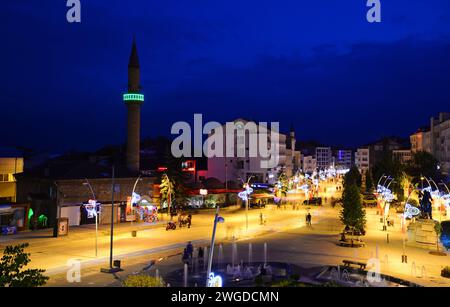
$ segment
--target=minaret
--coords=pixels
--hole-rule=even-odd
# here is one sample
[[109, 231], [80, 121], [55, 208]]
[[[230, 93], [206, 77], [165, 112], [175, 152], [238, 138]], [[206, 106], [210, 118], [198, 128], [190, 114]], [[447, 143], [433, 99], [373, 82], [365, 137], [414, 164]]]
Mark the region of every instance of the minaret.
[[295, 131], [293, 125], [291, 125], [290, 132], [290, 140], [291, 144], [290, 145], [293, 153], [295, 150], [296, 144]]
[[140, 70], [137, 49], [135, 40], [133, 38], [133, 43], [128, 68], [128, 92], [122, 96], [127, 108], [128, 113], [127, 126], [127, 167], [130, 171], [138, 173], [140, 169], [140, 108], [144, 101], [144, 95], [140, 93]]

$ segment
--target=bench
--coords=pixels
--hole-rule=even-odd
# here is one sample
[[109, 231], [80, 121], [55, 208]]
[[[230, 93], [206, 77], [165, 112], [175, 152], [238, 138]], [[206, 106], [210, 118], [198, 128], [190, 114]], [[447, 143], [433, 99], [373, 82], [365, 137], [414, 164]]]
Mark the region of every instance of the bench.
[[359, 262], [350, 260], [343, 260], [344, 266], [346, 267], [350, 267], [352, 265], [359, 266], [360, 269], [363, 270], [366, 268], [366, 263]]
[[340, 239], [339, 244], [340, 246], [349, 247], [364, 247], [365, 245], [366, 244], [362, 241], [353, 239], [346, 239], [345, 241], [341, 240]]

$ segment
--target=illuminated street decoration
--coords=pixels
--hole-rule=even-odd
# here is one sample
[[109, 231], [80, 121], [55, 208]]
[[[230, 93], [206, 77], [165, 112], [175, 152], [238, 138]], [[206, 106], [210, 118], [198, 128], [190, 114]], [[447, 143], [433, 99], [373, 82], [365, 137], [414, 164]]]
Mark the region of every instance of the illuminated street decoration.
[[125, 102], [130, 101], [144, 101], [144, 95], [142, 94], [130, 93], [128, 93], [123, 95], [123, 99]]
[[245, 184], [244, 189], [245, 187], [245, 190], [241, 192], [238, 193], [238, 195], [243, 201], [247, 201], [248, 200], [248, 196], [252, 193], [253, 193], [253, 189], [249, 186], [251, 185]]
[[134, 206], [140, 202], [141, 200], [141, 196], [137, 193], [133, 192], [131, 201], [131, 205]]
[[394, 198], [394, 196], [391, 190], [381, 185], [378, 185], [377, 190], [377, 192], [380, 196], [381, 194], [382, 199], [386, 202], [392, 202], [392, 201]]
[[442, 199], [446, 208], [450, 209], [450, 194], [444, 194], [442, 197]]
[[411, 205], [407, 203], [405, 206], [405, 207], [403, 215], [406, 218], [412, 219], [411, 218], [420, 214], [420, 209]]
[[90, 200], [89, 199], [88, 204], [85, 205], [85, 208], [87, 212], [87, 217], [90, 218], [97, 217], [98, 212], [97, 211], [97, 201], [95, 200]]
[[209, 276], [208, 283], [208, 287], [222, 287], [223, 284], [222, 277], [218, 275], [216, 276], [212, 271]]

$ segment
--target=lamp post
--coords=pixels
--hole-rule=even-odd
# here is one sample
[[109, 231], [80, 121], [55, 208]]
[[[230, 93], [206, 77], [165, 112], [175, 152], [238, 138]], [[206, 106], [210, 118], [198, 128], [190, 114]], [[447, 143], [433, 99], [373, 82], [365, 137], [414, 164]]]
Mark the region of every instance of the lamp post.
[[83, 182], [84, 187], [85, 186], [88, 186], [92, 194], [93, 198], [95, 213], [95, 226], [96, 224], [95, 233], [95, 255], [97, 258], [98, 254], [98, 215], [96, 205], [97, 207], [97, 202], [94, 191], [87, 178], [85, 178], [85, 182]]
[[110, 239], [110, 257], [109, 262], [110, 270], [114, 269], [113, 268], [113, 240], [114, 220], [114, 204], [115, 184], [115, 169], [113, 165], [112, 170], [112, 194], [111, 213], [111, 220]]
[[201, 189], [200, 188], [199, 193], [202, 197], [202, 206], [204, 206], [204, 197], [208, 194], [208, 190], [206, 189]]
[[[249, 195], [251, 192], [247, 194], [246, 205], [246, 231], [248, 231], [248, 218], [249, 202]], [[250, 176], [248, 179], [246, 184], [244, 184], [244, 188], [246, 188], [246, 190], [250, 188], [249, 183], [251, 179], [254, 176]]]
[[[134, 184], [131, 196], [131, 211], [133, 215], [134, 216], [135, 216], [134, 211], [134, 206], [133, 199], [137, 185], [139, 181], [142, 181], [142, 179], [140, 175], [136, 180]], [[133, 220], [131, 220], [131, 225], [133, 225]]]
[[387, 177], [383, 174], [378, 181], [377, 185], [377, 189], [380, 184], [381, 180], [385, 177]]
[[224, 222], [224, 218], [220, 217], [219, 214], [219, 206], [216, 206], [216, 211], [214, 221], [212, 236], [211, 241], [210, 251], [209, 255], [207, 272], [206, 281], [206, 287], [209, 287], [209, 280], [211, 272], [212, 267], [213, 255], [214, 251], [215, 237], [217, 225], [217, 223], [222, 223]]

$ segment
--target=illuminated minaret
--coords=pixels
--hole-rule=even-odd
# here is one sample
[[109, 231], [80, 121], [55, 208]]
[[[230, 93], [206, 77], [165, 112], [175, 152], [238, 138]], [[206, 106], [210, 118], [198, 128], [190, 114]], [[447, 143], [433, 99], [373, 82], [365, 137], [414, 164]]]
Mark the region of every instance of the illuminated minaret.
[[127, 129], [127, 166], [129, 170], [138, 173], [140, 168], [140, 108], [144, 101], [144, 95], [140, 93], [140, 70], [137, 49], [135, 40], [134, 39], [128, 67], [128, 92], [122, 96], [128, 109]]

